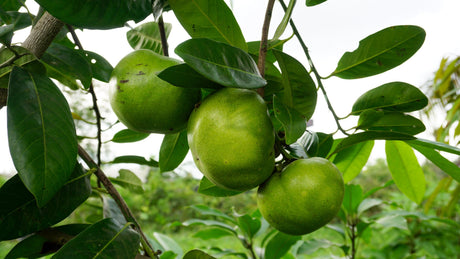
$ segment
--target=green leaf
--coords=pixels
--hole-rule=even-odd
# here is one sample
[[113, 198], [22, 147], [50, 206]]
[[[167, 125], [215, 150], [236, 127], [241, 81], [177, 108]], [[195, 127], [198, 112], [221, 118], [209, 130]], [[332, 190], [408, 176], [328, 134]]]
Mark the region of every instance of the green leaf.
[[347, 183], [355, 178], [361, 171], [366, 164], [369, 158], [374, 145], [374, 141], [365, 141], [352, 146], [345, 149], [339, 152], [335, 157], [333, 162], [342, 173], [344, 182]]
[[225, 230], [229, 231], [235, 235], [236, 237], [237, 235], [237, 234], [233, 227], [227, 224], [220, 221], [214, 220], [210, 220], [194, 219], [191, 219], [184, 221], [182, 224], [185, 226], [200, 225], [216, 227], [221, 228]]
[[373, 207], [381, 205], [383, 202], [382, 200], [378, 199], [366, 198], [368, 199], [364, 199], [359, 205], [357, 209], [358, 215], [358, 216], [362, 214], [364, 212]]
[[408, 144], [423, 155], [437, 166], [447, 174], [449, 175], [458, 182], [460, 182], [460, 167], [456, 164], [450, 161], [444, 157], [438, 152], [432, 148], [431, 148], [416, 144], [413, 142], [409, 141]]
[[241, 193], [241, 191], [228, 190], [217, 186], [204, 176], [203, 177], [200, 182], [199, 188], [198, 189], [198, 193], [204, 194], [205, 195], [217, 197], [224, 197], [233, 196]]
[[113, 161], [107, 162], [110, 163], [116, 164], [119, 163], [133, 163], [141, 165], [145, 165], [153, 167], [159, 167], [159, 163], [153, 159], [147, 160], [144, 157], [132, 155], [125, 155], [127, 156], [122, 156], [116, 157]]
[[120, 225], [116, 220], [108, 218], [100, 221], [92, 225], [68, 242], [52, 257], [53, 259], [68, 258], [93, 258], [97, 257], [104, 258], [134, 258], [139, 247], [139, 243], [140, 239], [138, 233], [130, 228], [128, 224], [124, 225]]
[[206, 38], [226, 43], [235, 47], [242, 49], [243, 51], [247, 51], [247, 45], [240, 28], [232, 12], [223, 0], [168, 0], [169, 3], [176, 17], [184, 28], [192, 38]]
[[50, 228], [35, 234], [29, 236], [18, 243], [14, 246], [6, 256], [5, 259], [28, 258], [38, 258], [56, 252], [64, 243], [68, 241], [89, 226], [88, 224], [71, 224], [69, 225], [65, 225], [53, 228]]
[[259, 230], [261, 227], [261, 223], [260, 219], [251, 216], [247, 214], [237, 217], [237, 220], [238, 226], [244, 234], [249, 240], [253, 240], [252, 239]]
[[250, 89], [263, 87], [266, 83], [265, 79], [261, 77], [255, 62], [250, 55], [242, 50], [224, 43], [219, 42], [204, 38], [198, 39], [190, 39], [178, 45], [174, 52], [181, 57], [189, 66], [208, 79], [227, 87], [244, 88]]
[[146, 138], [150, 135], [149, 133], [139, 132], [128, 129], [123, 129], [115, 134], [112, 139], [111, 141], [117, 143], [127, 143], [140, 141]]
[[367, 132], [362, 132], [351, 135], [343, 139], [339, 142], [328, 156], [330, 156], [343, 150], [346, 148], [350, 147], [364, 141], [373, 140], [412, 140], [416, 138], [411, 135], [396, 132], [378, 131], [365, 131]]
[[359, 42], [358, 48], [352, 52], [347, 52], [343, 55], [338, 63], [337, 67], [331, 76], [336, 76], [345, 79], [356, 79], [375, 75], [386, 71], [398, 66], [403, 63], [416, 53], [423, 43], [425, 39], [426, 34], [424, 30], [418, 26], [404, 25], [389, 27], [367, 37]]
[[171, 251], [175, 253], [178, 257], [179, 258], [181, 258], [183, 254], [183, 251], [179, 244], [178, 244], [171, 238], [165, 235], [160, 233], [155, 232], [154, 231], [153, 236], [157, 242], [161, 245], [163, 251]]
[[358, 207], [363, 200], [363, 190], [361, 186], [359, 185], [351, 184], [347, 184], [345, 185], [345, 189], [344, 198], [342, 204], [342, 208], [346, 211], [348, 215], [356, 215], [358, 211]]
[[77, 156], [77, 141], [75, 129], [69, 106], [65, 98], [52, 81], [42, 74], [29, 72], [16, 66], [11, 73], [8, 93], [7, 116], [8, 139], [10, 151], [14, 165], [26, 187], [36, 198], [39, 207], [43, 207], [53, 197], [69, 178], [75, 166], [75, 160]]
[[191, 208], [198, 212], [202, 215], [213, 216], [221, 218], [229, 221], [235, 224], [237, 223], [233, 218], [222, 212], [216, 209], [211, 208], [205, 205], [191, 205], [190, 208]]
[[303, 148], [306, 153], [309, 157], [313, 157], [317, 156], [319, 148], [319, 137], [317, 133], [315, 132], [306, 131], [298, 141], [298, 142]]
[[159, 166], [161, 172], [171, 171], [177, 168], [181, 164], [188, 152], [189, 148], [187, 138], [187, 130], [180, 131], [182, 132], [171, 134], [166, 134], [163, 139], [160, 149], [159, 154]]
[[159, 73], [158, 76], [161, 79], [173, 85], [178, 87], [191, 88], [202, 88], [219, 89], [223, 87], [223, 86], [208, 79], [193, 69], [189, 65], [185, 64], [181, 64], [169, 67]]
[[306, 0], [306, 6], [310, 7], [313, 6], [320, 4], [328, 0]]
[[326, 239], [311, 239], [302, 243], [297, 252], [298, 255], [309, 254], [311, 254], [315, 252], [320, 249], [327, 249], [334, 246], [338, 246], [337, 245]]
[[274, 53], [280, 67], [282, 74], [282, 81], [284, 89], [281, 93], [277, 94], [282, 100], [285, 105], [296, 110], [303, 115], [305, 120], [311, 119], [315, 109], [317, 100], [317, 92], [315, 84], [308, 72], [301, 63], [294, 58], [278, 50], [274, 50], [273, 53]]
[[84, 51], [83, 53], [87, 60], [90, 65], [91, 70], [93, 78], [103, 82], [109, 83], [113, 69], [112, 65], [103, 57], [98, 54], [94, 52], [88, 51]]
[[218, 239], [222, 237], [228, 236], [232, 236], [234, 235], [230, 232], [226, 230], [219, 228], [208, 228], [210, 229], [205, 229], [197, 231], [194, 235], [193, 233], [193, 237], [202, 239], [203, 240], [209, 240]]
[[297, 159], [302, 159], [310, 157], [308, 156], [304, 148], [301, 144], [299, 144], [296, 142], [297, 143], [293, 143], [283, 148], [285, 148], [285, 149], [289, 154], [290, 155]]
[[206, 253], [202, 251], [197, 249], [194, 249], [189, 251], [184, 255], [183, 259], [215, 259], [215, 257], [213, 257]]
[[388, 166], [395, 183], [399, 190], [416, 203], [420, 204], [423, 199], [426, 184], [424, 174], [411, 147], [406, 143], [399, 141], [386, 141], [385, 148]]
[[109, 29], [119, 27], [123, 27], [127, 21], [133, 20], [137, 23], [145, 19], [148, 15], [152, 13], [152, 0], [105, 0], [91, 1], [69, 0], [65, 1], [43, 0], [36, 0], [37, 3], [52, 15], [65, 23], [81, 28], [98, 29]]
[[14, 0], [5, 0], [0, 3], [0, 9], [2, 9], [4, 11], [17, 11], [22, 5], [20, 1]]
[[292, 12], [296, 3], [296, 0], [290, 0], [289, 3], [282, 20], [278, 26], [275, 32], [272, 40], [277, 40], [281, 37], [285, 30], [291, 18]]
[[419, 110], [425, 107], [428, 103], [428, 98], [417, 88], [409, 84], [402, 82], [392, 82], [380, 86], [368, 91], [358, 98], [354, 104], [352, 110], [352, 115], [358, 115], [362, 112], [369, 109], [379, 109], [389, 111], [409, 112]]
[[103, 195], [105, 196], [102, 196], [103, 205], [103, 209], [102, 214], [103, 212], [103, 218], [111, 218], [117, 221], [119, 224], [123, 225], [127, 223], [125, 218], [121, 210], [117, 204], [115, 200], [108, 196]]
[[301, 239], [301, 236], [294, 236], [285, 234], [281, 232], [277, 232], [276, 235], [271, 238], [267, 244], [265, 248], [264, 257], [266, 259], [278, 259], [285, 255], [296, 242]]
[[42, 208], [37, 207], [36, 201], [32, 194], [27, 190], [17, 174], [9, 179], [0, 189], [0, 226], [0, 240], [7, 240], [17, 238], [46, 228], [59, 222], [64, 219], [69, 215], [90, 196], [91, 192], [90, 178], [78, 163], [71, 177], [49, 202]]
[[92, 80], [92, 74], [90, 62], [84, 56], [81, 51], [69, 48], [59, 44], [53, 43], [47, 50], [41, 58], [42, 63], [46, 66], [48, 75], [53, 78], [57, 79], [58, 81], [74, 90], [78, 89], [78, 84], [75, 80], [80, 80], [84, 88], [87, 89], [90, 87]]
[[303, 135], [306, 129], [306, 124], [305, 117], [296, 110], [285, 105], [281, 100], [281, 99], [274, 95], [273, 102], [273, 106], [275, 118], [282, 124], [285, 134], [285, 141], [287, 145], [294, 143], [299, 138]]
[[370, 130], [375, 131], [385, 131], [398, 132], [407, 134], [411, 135], [415, 135], [422, 132], [426, 129], [422, 121], [410, 115], [399, 112], [389, 112], [379, 115], [379, 118], [375, 118], [374, 116], [363, 116], [370, 114], [367, 112], [363, 112], [360, 117], [358, 129]]
[[[8, 12], [7, 14], [8, 18], [6, 18], [10, 21], [7, 21], [8, 25], [0, 26], [0, 43], [7, 46], [12, 44], [11, 43], [12, 37], [15, 31], [25, 28], [31, 25], [32, 24], [32, 20], [31, 15], [27, 14], [28, 13], [14, 12]], [[0, 25], [1, 23], [1, 18], [0, 20]]]
[[[15, 60], [14, 64], [18, 66], [23, 66], [31, 62], [36, 60], [36, 57], [32, 54], [27, 49], [17, 46], [12, 46], [12, 49], [22, 56], [20, 58]], [[7, 88], [8, 86], [9, 75], [11, 71], [13, 68], [13, 66], [5, 66], [7, 67], [0, 68], [0, 88]], [[15, 54], [9, 49], [5, 47], [3, 47], [0, 51], [0, 64], [2, 64], [11, 60], [15, 57]]]
[[319, 139], [318, 144], [318, 150], [315, 156], [320, 157], [326, 157], [330, 151], [334, 143], [333, 134], [328, 134], [320, 132], [318, 132], [316, 133]]
[[143, 184], [139, 177], [131, 171], [126, 169], [119, 169], [119, 174], [116, 178], [110, 177], [110, 180], [114, 183], [135, 193], [139, 193], [141, 194], [144, 192], [143, 188]]
[[412, 145], [416, 145], [421, 146], [446, 152], [453, 154], [460, 155], [460, 148], [448, 145], [448, 144], [443, 143], [424, 139], [417, 138], [417, 139], [410, 140], [406, 140], [406, 143], [410, 144], [412, 147]]
[[[149, 49], [159, 54], [163, 54], [161, 39], [159, 27], [158, 23], [154, 22], [148, 22], [129, 30], [126, 34], [128, 42], [132, 48], [136, 50], [141, 49]], [[172, 28], [172, 25], [168, 23], [164, 23], [166, 38], [168, 37]]]

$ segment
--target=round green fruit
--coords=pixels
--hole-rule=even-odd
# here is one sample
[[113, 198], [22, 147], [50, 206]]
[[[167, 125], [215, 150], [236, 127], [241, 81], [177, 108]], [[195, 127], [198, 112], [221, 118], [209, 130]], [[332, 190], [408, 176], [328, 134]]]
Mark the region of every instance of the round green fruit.
[[274, 167], [274, 132], [265, 101], [255, 92], [250, 90], [231, 88], [223, 88], [207, 97], [199, 106], [195, 108], [190, 117], [187, 130], [189, 146], [195, 163], [199, 170], [212, 182], [218, 186], [227, 189], [241, 191], [249, 190], [261, 184], [271, 175]]
[[330, 222], [337, 214], [340, 210], [344, 194], [344, 184], [341, 173], [334, 164], [323, 158], [316, 157], [306, 159], [296, 160], [284, 168], [282, 172], [275, 173], [265, 182], [259, 187], [257, 197], [258, 208], [265, 219], [275, 228], [282, 232], [293, 235], [303, 235], [315, 231]]
[[112, 108], [120, 121], [130, 129], [141, 132], [158, 133], [166, 134], [178, 132], [186, 128], [187, 123], [189, 116], [195, 105], [201, 99], [201, 93], [199, 89], [192, 89], [176, 87], [157, 77], [157, 73], [171, 66], [181, 63], [178, 61], [158, 54], [150, 50], [135, 50], [120, 60], [120, 61], [113, 70], [110, 84], [109, 97]]

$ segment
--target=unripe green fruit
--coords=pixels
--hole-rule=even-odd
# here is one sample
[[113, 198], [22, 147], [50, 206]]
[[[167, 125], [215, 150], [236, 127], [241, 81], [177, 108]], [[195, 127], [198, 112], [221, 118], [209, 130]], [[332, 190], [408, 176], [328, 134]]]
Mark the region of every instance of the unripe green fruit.
[[109, 97], [112, 108], [120, 121], [130, 129], [141, 132], [158, 133], [166, 134], [178, 132], [186, 128], [187, 123], [189, 116], [195, 105], [200, 100], [201, 94], [200, 89], [192, 89], [176, 87], [157, 77], [157, 73], [168, 67], [181, 63], [177, 60], [160, 55], [150, 50], [136, 50], [124, 57], [116, 66], [113, 71], [110, 84]]
[[187, 130], [188, 134], [188, 143], [196, 165], [201, 172], [212, 182], [218, 186], [226, 189], [243, 191], [251, 189], [259, 185], [271, 175], [274, 167], [274, 132], [265, 101], [255, 92], [250, 90], [231, 88], [224, 88], [207, 97], [191, 114]]
[[340, 210], [344, 194], [344, 184], [341, 173], [334, 164], [323, 158], [317, 157], [297, 160], [285, 167], [281, 173], [275, 173], [264, 183], [259, 187], [257, 198], [258, 207], [263, 217], [275, 228], [282, 232], [293, 235], [303, 235], [315, 231], [330, 222], [337, 214]]

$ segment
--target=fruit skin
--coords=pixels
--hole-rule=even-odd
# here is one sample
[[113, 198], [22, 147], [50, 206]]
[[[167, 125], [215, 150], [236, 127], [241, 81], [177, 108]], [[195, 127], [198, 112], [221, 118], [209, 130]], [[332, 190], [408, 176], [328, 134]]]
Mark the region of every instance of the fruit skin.
[[112, 77], [110, 82], [109, 97], [112, 108], [120, 121], [130, 129], [142, 132], [167, 134], [168, 133], [176, 133], [186, 128], [188, 118], [195, 105], [201, 99], [201, 93], [199, 89], [192, 89], [176, 87], [158, 78], [156, 74], [168, 67], [181, 63], [177, 60], [160, 55], [150, 50], [143, 50], [135, 50], [121, 59], [112, 72]]
[[212, 182], [218, 186], [226, 189], [243, 191], [251, 189], [259, 185], [271, 175], [274, 167], [274, 131], [265, 102], [256, 92], [244, 89], [224, 88], [207, 97], [192, 113], [190, 117], [187, 130], [188, 143], [195, 163], [199, 170]]
[[344, 194], [344, 184], [341, 172], [337, 168], [334, 164], [323, 158], [316, 157], [297, 160], [285, 167], [281, 173], [275, 173], [264, 183], [259, 187], [257, 197], [258, 208], [265, 219], [275, 228], [282, 232], [293, 235], [303, 235], [314, 231], [325, 225], [335, 217], [340, 210]]

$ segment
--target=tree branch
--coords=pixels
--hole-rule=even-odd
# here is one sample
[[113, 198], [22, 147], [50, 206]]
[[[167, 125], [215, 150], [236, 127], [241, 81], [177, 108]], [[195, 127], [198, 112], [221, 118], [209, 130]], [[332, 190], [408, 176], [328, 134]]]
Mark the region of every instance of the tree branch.
[[[261, 75], [263, 78], [265, 75], [265, 65], [266, 55], [268, 48], [268, 35], [271, 18], [275, 0], [269, 0], [267, 6], [264, 22], [262, 29], [262, 34], [260, 44], [258, 62], [258, 68]], [[263, 97], [264, 95], [264, 87], [257, 89], [258, 94]]]
[[168, 45], [165, 28], [162, 14], [159, 18], [158, 23], [160, 33], [162, 49], [163, 51], [163, 55], [165, 56], [169, 56]]

